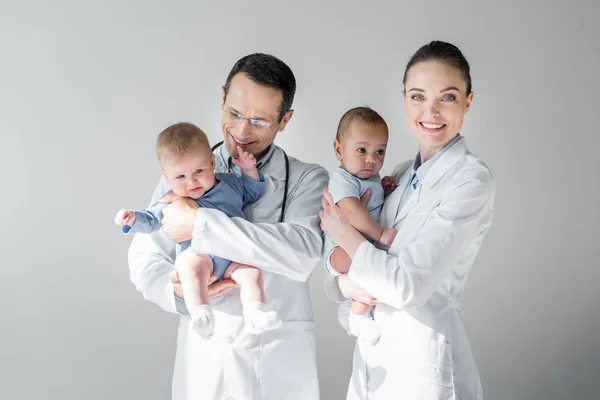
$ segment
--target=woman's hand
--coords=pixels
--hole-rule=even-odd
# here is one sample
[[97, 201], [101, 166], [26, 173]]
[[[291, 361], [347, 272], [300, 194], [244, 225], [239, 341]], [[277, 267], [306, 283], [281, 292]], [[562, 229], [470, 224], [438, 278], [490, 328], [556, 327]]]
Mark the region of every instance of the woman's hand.
[[355, 283], [349, 278], [347, 274], [344, 274], [337, 277], [337, 279], [340, 290], [345, 298], [352, 299], [360, 302], [365, 304], [372, 305], [381, 304], [381, 302], [376, 299]]
[[346, 231], [354, 229], [350, 224], [347, 218], [342, 213], [339, 207], [335, 204], [331, 195], [326, 187], [323, 191], [322, 205], [323, 209], [320, 213], [321, 223], [321, 227], [324, 232], [336, 242], [340, 242]]
[[379, 242], [387, 247], [391, 246], [397, 234], [397, 230], [393, 228], [384, 228], [383, 232], [379, 241]]
[[351, 258], [353, 257], [360, 244], [366, 240], [362, 234], [352, 226], [335, 203], [326, 186], [323, 191], [323, 196], [322, 201], [323, 209], [319, 214], [321, 221], [321, 228], [328, 236], [342, 247]]

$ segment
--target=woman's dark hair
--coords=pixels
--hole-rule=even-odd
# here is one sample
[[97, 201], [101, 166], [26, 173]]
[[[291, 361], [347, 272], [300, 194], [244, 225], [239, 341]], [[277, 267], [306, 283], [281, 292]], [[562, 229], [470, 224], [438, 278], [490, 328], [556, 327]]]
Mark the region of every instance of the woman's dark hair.
[[404, 90], [406, 90], [405, 86], [408, 72], [413, 65], [423, 62], [436, 62], [453, 67], [460, 71], [466, 84], [467, 95], [471, 93], [472, 89], [472, 85], [470, 73], [470, 66], [463, 54], [455, 45], [441, 41], [433, 41], [421, 47], [412, 57], [408, 63], [405, 70], [403, 80]]
[[255, 53], [246, 56], [237, 61], [227, 77], [224, 87], [225, 98], [227, 96], [233, 77], [239, 73], [243, 73], [247, 75], [249, 79], [260, 85], [279, 90], [282, 92], [282, 100], [279, 111], [278, 122], [291, 109], [296, 89], [296, 83], [294, 74], [288, 66], [281, 60], [271, 55], [260, 53]]

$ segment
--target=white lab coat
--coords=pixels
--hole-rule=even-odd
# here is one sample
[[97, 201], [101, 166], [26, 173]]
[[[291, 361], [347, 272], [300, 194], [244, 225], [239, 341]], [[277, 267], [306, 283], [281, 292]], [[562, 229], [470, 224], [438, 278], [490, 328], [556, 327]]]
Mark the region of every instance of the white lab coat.
[[[374, 346], [358, 339], [354, 352], [353, 371], [347, 395], [348, 400], [383, 400], [396, 399], [459, 400], [482, 399], [481, 382], [462, 321], [462, 311], [458, 298], [465, 285], [469, 272], [491, 222], [494, 209], [495, 186], [493, 177], [484, 163], [468, 151], [465, 138], [457, 142], [437, 160], [421, 182], [398, 211], [400, 199], [412, 172], [411, 161], [400, 165], [393, 171], [399, 186], [386, 200], [379, 221], [385, 227], [395, 227], [398, 233], [388, 252], [376, 248], [368, 242], [361, 244], [352, 261], [348, 277], [385, 304], [375, 306], [374, 317], [381, 330], [381, 340]], [[341, 300], [341, 294], [332, 277], [326, 279], [326, 289], [331, 299]]]
[[[258, 335], [252, 335], [243, 328], [242, 310], [238, 289], [212, 301], [216, 319], [215, 334], [208, 341], [188, 331], [189, 316], [182, 314], [178, 333], [177, 348], [172, 387], [172, 400], [225, 399], [293, 399], [310, 400], [319, 398], [316, 363], [314, 321], [307, 280], [315, 265], [320, 259], [322, 248], [322, 234], [319, 224], [318, 212], [321, 206], [321, 193], [328, 181], [328, 174], [321, 166], [303, 163], [290, 157], [290, 176], [284, 223], [276, 223], [280, 216], [285, 180], [285, 164], [283, 150], [273, 147], [260, 162], [259, 170], [265, 175], [265, 192], [259, 200], [244, 209], [247, 219], [229, 218], [222, 211], [199, 208], [192, 240], [192, 251], [215, 255], [260, 268], [263, 273], [268, 308], [277, 310], [284, 322], [281, 328]], [[146, 299], [173, 313], [186, 313], [184, 301], [175, 298], [168, 274], [172, 269], [177, 249], [162, 230], [151, 235], [137, 234], [132, 241], [129, 253], [130, 278]], [[216, 151], [216, 171], [226, 171], [229, 156], [224, 145]], [[151, 201], [158, 199], [169, 187], [162, 179]]]

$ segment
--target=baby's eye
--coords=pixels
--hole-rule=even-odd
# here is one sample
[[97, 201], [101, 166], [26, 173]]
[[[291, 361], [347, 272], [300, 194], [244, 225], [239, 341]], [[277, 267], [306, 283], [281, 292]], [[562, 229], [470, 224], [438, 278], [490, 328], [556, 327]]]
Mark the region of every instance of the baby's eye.
[[186, 176], [182, 174], [183, 175], [179, 175], [174, 178], [176, 179], [182, 179]]
[[362, 154], [364, 154], [366, 151], [366, 149], [364, 148], [358, 148], [357, 151]]
[[194, 172], [197, 173], [201, 173], [202, 171], [202, 169], [198, 169]]
[[385, 154], [385, 150], [379, 150], [375, 153], [379, 156], [381, 156]]

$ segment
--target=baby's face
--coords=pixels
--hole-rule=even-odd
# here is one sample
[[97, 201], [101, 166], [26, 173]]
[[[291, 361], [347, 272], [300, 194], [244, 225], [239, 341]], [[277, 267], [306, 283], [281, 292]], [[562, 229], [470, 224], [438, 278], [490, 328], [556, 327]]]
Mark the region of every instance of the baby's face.
[[388, 138], [388, 132], [386, 126], [382, 124], [369, 124], [356, 121], [349, 126], [347, 132], [343, 135], [341, 143], [337, 141], [334, 142], [334, 148], [337, 158], [340, 162], [342, 167], [351, 174], [361, 179], [365, 179], [379, 172], [383, 166]]
[[178, 158], [165, 156], [161, 161], [162, 167], [162, 171], [174, 193], [182, 197], [189, 197], [197, 200], [215, 185], [216, 181], [214, 173], [214, 157], [210, 149], [195, 149]]

